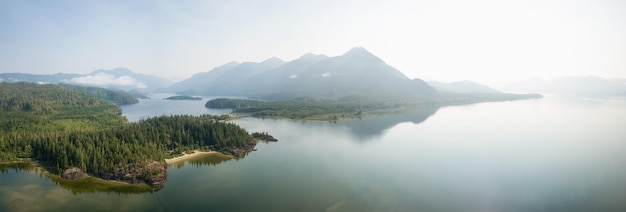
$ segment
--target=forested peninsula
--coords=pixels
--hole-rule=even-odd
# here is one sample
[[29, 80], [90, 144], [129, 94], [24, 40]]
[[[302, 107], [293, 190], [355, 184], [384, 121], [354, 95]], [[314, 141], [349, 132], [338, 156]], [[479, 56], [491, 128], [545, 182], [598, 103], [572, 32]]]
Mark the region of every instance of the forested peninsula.
[[371, 114], [375, 114], [419, 108], [436, 108], [444, 106], [496, 101], [508, 101], [538, 98], [543, 98], [538, 94], [520, 94], [498, 93], [489, 94], [479, 93], [470, 94], [442, 93], [441, 94], [419, 98], [403, 98], [383, 96], [351, 96], [338, 99], [309, 97], [301, 97], [290, 100], [278, 101], [265, 101], [246, 99], [219, 98], [210, 100], [204, 106], [208, 108], [227, 109], [233, 109], [233, 113], [248, 115], [261, 118], [282, 118], [298, 120], [320, 120], [329, 121], [348, 118], [358, 118]]
[[78, 88], [55, 85], [44, 85], [29, 83], [0, 83], [0, 162], [8, 163], [31, 159], [36, 161], [49, 171], [70, 179], [83, 177], [87, 175], [104, 179], [122, 181], [130, 183], [143, 183], [155, 186], [163, 185], [167, 178], [167, 165], [163, 159], [174, 157], [191, 150], [216, 151], [240, 157], [255, 147], [256, 140], [251, 134], [237, 125], [223, 121], [226, 116], [197, 116], [177, 115], [156, 117], [130, 123], [121, 114], [121, 109], [113, 103], [76, 91]]
[[195, 97], [184, 95], [176, 95], [178, 96], [173, 96], [165, 98], [165, 99], [170, 100], [201, 100], [203, 99], [199, 97]]

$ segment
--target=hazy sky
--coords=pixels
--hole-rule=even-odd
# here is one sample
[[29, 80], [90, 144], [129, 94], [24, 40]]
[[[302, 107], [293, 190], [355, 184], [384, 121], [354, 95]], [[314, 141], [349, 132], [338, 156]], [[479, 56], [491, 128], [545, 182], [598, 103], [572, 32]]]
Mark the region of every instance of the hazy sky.
[[340, 55], [356, 46], [364, 47], [410, 77], [425, 77], [429, 79], [457, 80], [468, 79], [477, 81], [521, 79], [537, 76], [591, 75], [626, 78], [626, 0], [526, 0], [514, 1], [492, 0], [396, 1], [363, 1], [318, 0], [298, 1], [227, 1], [223, 0], [177, 1], [104, 1], [0, 0], [0, 72], [55, 73], [86, 73], [103, 68], [127, 67], [136, 72], [159, 75], [164, 77], [185, 78], [231, 61], [260, 61], [273, 56], [286, 60], [292, 60], [308, 52], [333, 56]]

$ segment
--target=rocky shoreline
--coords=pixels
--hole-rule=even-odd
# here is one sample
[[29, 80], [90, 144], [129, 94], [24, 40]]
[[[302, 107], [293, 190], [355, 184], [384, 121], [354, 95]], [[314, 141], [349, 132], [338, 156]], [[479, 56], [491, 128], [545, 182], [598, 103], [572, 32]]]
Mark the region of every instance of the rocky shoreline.
[[[113, 173], [100, 170], [99, 169], [98, 176], [93, 176], [105, 180], [110, 180], [124, 182], [131, 184], [146, 184], [152, 186], [163, 186], [167, 180], [167, 163], [155, 161], [151, 161], [143, 167], [136, 167], [127, 169], [120, 167], [116, 168]], [[65, 170], [60, 175], [63, 179], [70, 180], [82, 179], [90, 176], [77, 167], [72, 167]]]
[[259, 141], [273, 142], [277, 142], [279, 140], [274, 137], [266, 133], [253, 133], [252, 135], [256, 140], [252, 141], [243, 147], [239, 148], [234, 148], [230, 150], [224, 152], [224, 153], [232, 155], [237, 158], [241, 158], [242, 157], [249, 152], [256, 150], [254, 148], [258, 142]]
[[[118, 167], [112, 172], [108, 172], [104, 170], [99, 170], [97, 176], [92, 176], [105, 180], [110, 180], [123, 182], [131, 184], [146, 184], [152, 186], [163, 186], [167, 180], [167, 170], [168, 166], [167, 160], [176, 159], [174, 158], [163, 161], [153, 161], [147, 162], [145, 166], [141, 167]], [[277, 142], [279, 140], [266, 133], [254, 133], [255, 140], [250, 141], [248, 144], [240, 148], [234, 148], [220, 152], [227, 155], [231, 155], [236, 158], [240, 158], [245, 157], [246, 154], [255, 150], [254, 148], [259, 141]], [[60, 173], [60, 177], [67, 180], [73, 180], [85, 178], [90, 176], [77, 167], [71, 167]], [[184, 155], [180, 157], [187, 157]]]

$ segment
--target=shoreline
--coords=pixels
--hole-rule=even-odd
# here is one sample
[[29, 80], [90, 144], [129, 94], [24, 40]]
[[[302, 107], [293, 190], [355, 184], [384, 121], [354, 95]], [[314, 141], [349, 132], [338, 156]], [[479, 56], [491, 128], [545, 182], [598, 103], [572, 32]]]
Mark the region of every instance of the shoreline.
[[[59, 184], [62, 188], [66, 189], [74, 194], [105, 192], [128, 193], [136, 193], [153, 192], [161, 189], [162, 186], [156, 187], [143, 183], [132, 184], [121, 180], [109, 180], [94, 176], [88, 175], [82, 178], [71, 180], [62, 178], [59, 174], [52, 173], [42, 164], [37, 161], [29, 159], [25, 159], [21, 161], [7, 162], [0, 163], [0, 166], [24, 165], [24, 169], [28, 170], [28, 172], [32, 171], [46, 177], [53, 182]], [[86, 188], [85, 184], [91, 185]]]
[[204, 155], [215, 154], [222, 154], [222, 153], [215, 151], [202, 151], [194, 150], [194, 153], [188, 154], [185, 153], [184, 155], [168, 159], [165, 159], [165, 163], [169, 164], [168, 165], [182, 161], [184, 161], [188, 159]]

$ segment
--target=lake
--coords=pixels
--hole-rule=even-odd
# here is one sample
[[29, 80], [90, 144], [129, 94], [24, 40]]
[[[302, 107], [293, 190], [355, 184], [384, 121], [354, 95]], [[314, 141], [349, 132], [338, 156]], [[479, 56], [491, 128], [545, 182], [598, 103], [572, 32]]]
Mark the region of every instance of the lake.
[[[98, 192], [76, 193], [59, 185], [35, 169], [14, 167], [3, 168], [0, 174], [0, 211], [363, 211], [626, 211], [626, 100], [598, 100], [552, 97], [542, 99], [505, 102], [482, 103], [469, 105], [422, 109], [350, 120], [341, 120], [336, 123], [245, 118], [234, 121], [249, 131], [266, 131], [280, 140], [275, 143], [258, 143], [257, 150], [238, 160], [229, 160], [215, 156], [200, 157], [172, 165], [168, 170], [168, 182], [158, 191], [143, 193]], [[153, 94], [152, 99], [140, 100], [139, 104], [121, 107], [130, 121], [165, 114], [220, 114], [228, 110], [211, 110], [203, 107], [208, 98], [201, 101], [181, 101], [163, 100], [166, 94]]]

